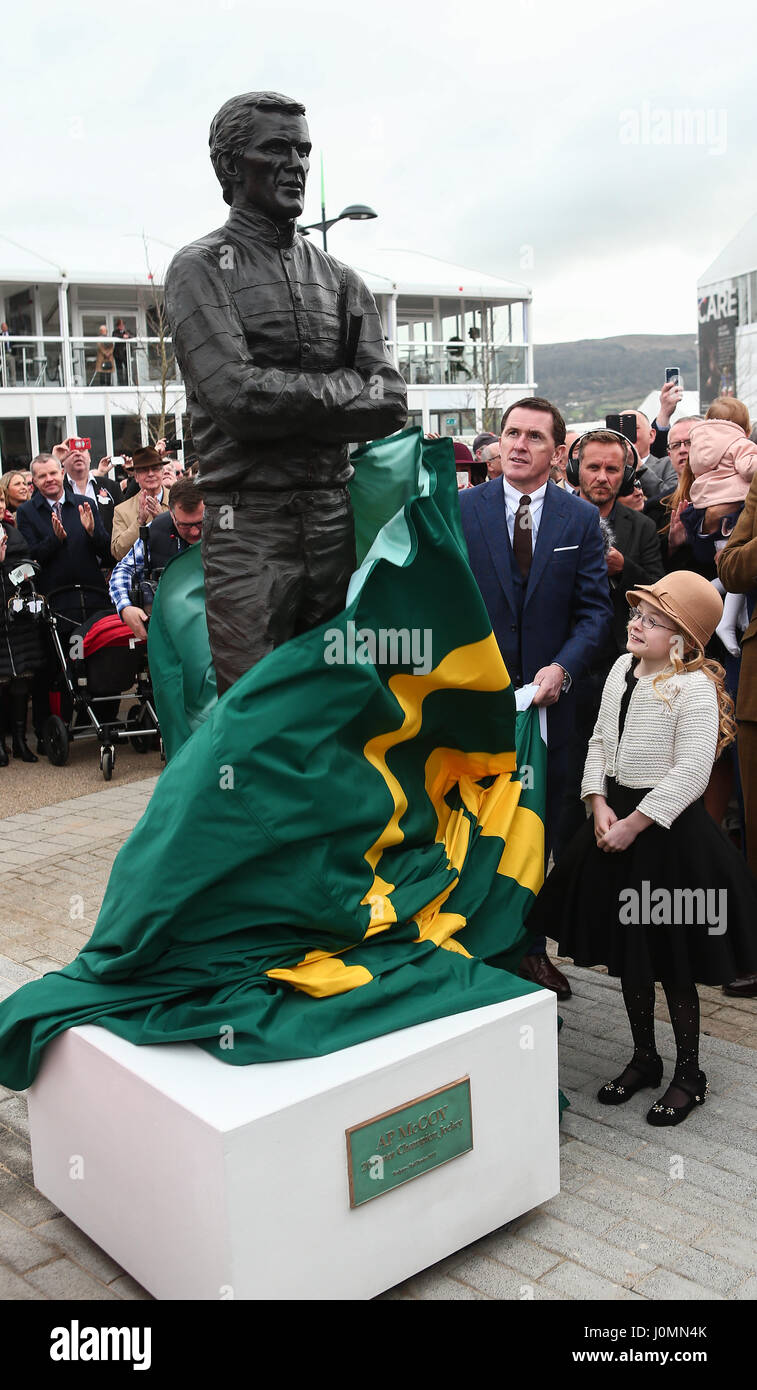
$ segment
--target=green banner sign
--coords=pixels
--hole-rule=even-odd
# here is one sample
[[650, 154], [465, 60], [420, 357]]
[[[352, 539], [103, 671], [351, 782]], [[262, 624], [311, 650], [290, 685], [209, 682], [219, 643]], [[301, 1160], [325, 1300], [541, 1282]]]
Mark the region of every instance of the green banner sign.
[[446, 1086], [346, 1130], [350, 1206], [356, 1207], [436, 1168], [473, 1149], [470, 1079], [466, 1076]]

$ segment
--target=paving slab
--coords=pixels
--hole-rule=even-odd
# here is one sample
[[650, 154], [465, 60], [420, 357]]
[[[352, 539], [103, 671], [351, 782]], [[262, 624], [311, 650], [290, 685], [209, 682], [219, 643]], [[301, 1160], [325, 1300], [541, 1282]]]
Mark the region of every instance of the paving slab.
[[[701, 1063], [712, 1083], [708, 1103], [673, 1131], [651, 1131], [644, 1118], [654, 1092], [645, 1092], [610, 1113], [596, 1101], [596, 1089], [627, 1063], [632, 1045], [618, 980], [602, 969], [584, 970], [558, 960], [571, 982], [574, 997], [558, 1006], [565, 1023], [560, 1038], [560, 1081], [572, 1104], [562, 1120], [561, 1192], [555, 1199], [380, 1296], [391, 1301], [583, 1300], [602, 1301], [756, 1299], [757, 1283], [757, 1000], [730, 1000], [714, 987], [703, 987]], [[0, 996], [74, 958], [89, 938], [116, 852], [145, 811], [157, 776], [120, 786], [116, 784], [46, 806], [17, 803], [0, 823], [0, 877], [4, 907], [0, 931]], [[33, 1187], [25, 1097], [0, 1086], [0, 1299], [149, 1300], [151, 1296]], [[656, 1038], [669, 1077], [675, 1055], [674, 1039], [661, 993]]]

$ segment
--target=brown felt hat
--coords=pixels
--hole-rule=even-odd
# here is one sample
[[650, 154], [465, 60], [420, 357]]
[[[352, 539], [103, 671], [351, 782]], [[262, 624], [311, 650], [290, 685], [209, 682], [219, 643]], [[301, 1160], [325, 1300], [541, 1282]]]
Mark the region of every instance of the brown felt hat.
[[146, 446], [134, 451], [132, 456], [134, 472], [154, 468], [163, 468], [163, 460], [160, 454], [152, 447]]
[[695, 572], [680, 570], [671, 573], [651, 586], [641, 585], [626, 592], [626, 598], [629, 603], [643, 599], [653, 607], [669, 617], [702, 649], [706, 646], [723, 614], [723, 603], [718, 593], [708, 581]]

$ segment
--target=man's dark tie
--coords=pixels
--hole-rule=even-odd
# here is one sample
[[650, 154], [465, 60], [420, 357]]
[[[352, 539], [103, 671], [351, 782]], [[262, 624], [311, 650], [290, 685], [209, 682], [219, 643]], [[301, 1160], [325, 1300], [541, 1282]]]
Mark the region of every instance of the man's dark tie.
[[58, 521], [62, 523], [62, 505], [60, 501], [56, 501], [53, 505], [53, 511], [58, 520]]
[[530, 570], [532, 555], [532, 519], [530, 510], [531, 496], [523, 494], [516, 512], [514, 521], [513, 544], [513, 552], [522, 577], [526, 579]]

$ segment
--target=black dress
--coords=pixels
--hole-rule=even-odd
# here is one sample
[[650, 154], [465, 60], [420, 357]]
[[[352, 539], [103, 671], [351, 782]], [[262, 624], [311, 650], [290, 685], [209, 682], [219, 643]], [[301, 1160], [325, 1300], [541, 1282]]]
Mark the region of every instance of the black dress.
[[[562, 852], [559, 862], [547, 878], [526, 921], [529, 931], [558, 940], [560, 955], [571, 957], [578, 966], [606, 965], [609, 972], [633, 984], [661, 980], [681, 988], [694, 983], [716, 985], [757, 972], [757, 884], [744, 859], [706, 811], [700, 797], [666, 829], [654, 823], [641, 832], [629, 848], [620, 852], [601, 851], [595, 841], [593, 815], [588, 818]], [[632, 813], [650, 789], [629, 788], [608, 777], [606, 799], [620, 820]], [[635, 683], [634, 664], [629, 667], [618, 720], [621, 738]]]

